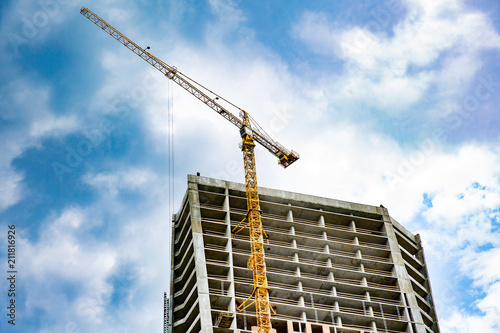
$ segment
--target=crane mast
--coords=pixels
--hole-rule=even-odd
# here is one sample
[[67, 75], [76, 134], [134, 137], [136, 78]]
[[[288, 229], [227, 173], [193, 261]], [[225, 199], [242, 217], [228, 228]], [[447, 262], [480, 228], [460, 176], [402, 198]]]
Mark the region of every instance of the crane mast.
[[[265, 233], [262, 226], [257, 180], [254, 148], [256, 141], [279, 159], [278, 163], [286, 168], [300, 157], [297, 153], [289, 150], [271, 138], [250, 116], [247, 112], [221, 97], [180, 72], [175, 67], [171, 66], [154, 56], [124, 35], [89, 9], [84, 7], [79, 12], [163, 74], [168, 78], [172, 80], [240, 129], [240, 133], [242, 140], [242, 148], [244, 164], [247, 205], [247, 216], [251, 248], [251, 253], [248, 265], [253, 271], [254, 290], [250, 298], [241, 304], [238, 309], [245, 309], [255, 303], [258, 333], [267, 333], [271, 331], [269, 292], [266, 271], [264, 248], [264, 239]], [[240, 110], [241, 119], [216, 102], [219, 98]], [[246, 304], [253, 295], [255, 301]], [[207, 94], [213, 94], [215, 98], [211, 97]]]
[[254, 286], [253, 295], [255, 298], [257, 325], [259, 332], [268, 333], [271, 329], [270, 314], [269, 291], [267, 280], [264, 249], [264, 233], [261, 220], [261, 213], [258, 192], [256, 168], [254, 149], [255, 145], [250, 131], [248, 131], [249, 125], [248, 113], [244, 112], [243, 117], [243, 126], [240, 131], [242, 138], [242, 148], [244, 160], [245, 179], [247, 203], [247, 215], [249, 230], [251, 248], [250, 267], [253, 271], [253, 278]]

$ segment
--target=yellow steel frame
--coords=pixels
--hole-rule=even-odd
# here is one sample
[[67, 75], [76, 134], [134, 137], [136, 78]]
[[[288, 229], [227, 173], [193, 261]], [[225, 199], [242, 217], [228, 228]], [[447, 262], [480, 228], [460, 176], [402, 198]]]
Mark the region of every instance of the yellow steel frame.
[[[258, 191], [254, 149], [255, 145], [250, 131], [246, 132], [242, 130], [242, 147], [244, 163], [247, 204], [248, 213], [247, 214], [251, 246], [251, 255], [250, 260], [253, 272], [254, 289], [253, 293], [255, 300], [258, 333], [268, 333], [271, 329], [269, 294], [269, 289], [267, 281], [264, 248], [264, 234], [261, 219], [261, 214]], [[243, 128], [250, 128], [247, 112], [243, 112]], [[245, 301], [240, 307], [244, 305]]]

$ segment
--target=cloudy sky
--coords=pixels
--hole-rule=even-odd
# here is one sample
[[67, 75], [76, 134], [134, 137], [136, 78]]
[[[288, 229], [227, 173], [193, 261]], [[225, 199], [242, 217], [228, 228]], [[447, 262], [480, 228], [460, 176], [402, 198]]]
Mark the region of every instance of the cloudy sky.
[[[176, 211], [186, 189], [186, 175], [195, 173], [240, 182], [244, 180], [238, 130], [110, 37], [78, 12], [85, 5], [152, 53], [249, 112], [278, 142], [300, 153], [301, 159], [285, 170], [278, 166], [276, 158], [260, 147], [256, 150], [259, 185], [274, 188], [387, 207], [391, 215], [412, 232], [422, 235], [442, 332], [498, 332], [500, 328], [500, 59], [500, 3], [496, 0], [415, 0], [361, 1], [339, 0], [282, 1], [200, 0], [134, 1], [8, 0], [0, 2], [0, 217], [2, 332], [161, 332], [164, 291], [168, 291], [169, 215]], [[7, 226], [16, 225], [16, 327], [7, 324]]]

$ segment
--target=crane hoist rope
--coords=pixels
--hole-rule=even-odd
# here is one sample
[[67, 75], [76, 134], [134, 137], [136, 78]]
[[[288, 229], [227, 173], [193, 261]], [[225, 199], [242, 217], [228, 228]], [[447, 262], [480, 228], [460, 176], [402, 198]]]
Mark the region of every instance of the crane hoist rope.
[[[237, 310], [245, 309], [255, 303], [258, 333], [269, 333], [271, 329], [271, 321], [269, 297], [269, 289], [267, 281], [264, 248], [264, 239], [265, 233], [262, 226], [256, 171], [254, 147], [256, 141], [279, 159], [278, 164], [286, 168], [300, 157], [296, 152], [289, 150], [271, 138], [250, 116], [247, 112], [182, 73], [175, 67], [169, 65], [148, 52], [149, 47], [145, 49], [141, 47], [97, 15], [88, 8], [83, 7], [79, 12], [167, 77], [179, 85], [240, 129], [240, 134], [242, 139], [241, 148], [243, 153], [247, 206], [247, 216], [250, 239], [251, 253], [248, 266], [253, 272], [254, 289], [252, 295], [239, 306]], [[216, 101], [218, 98], [239, 110], [240, 117], [236, 116]], [[249, 304], [246, 304], [253, 295], [255, 300]], [[210, 97], [210, 94], [216, 98]]]

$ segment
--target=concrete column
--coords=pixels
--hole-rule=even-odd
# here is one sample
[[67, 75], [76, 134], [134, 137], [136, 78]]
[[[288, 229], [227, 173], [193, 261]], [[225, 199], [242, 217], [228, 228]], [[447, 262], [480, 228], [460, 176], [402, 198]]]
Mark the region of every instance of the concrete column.
[[[410, 310], [406, 301], [406, 299], [403, 294], [401, 294], [401, 298], [404, 308], [403, 312], [404, 314], [405, 319], [408, 321], [412, 321]], [[407, 325], [407, 327], [408, 333], [415, 333], [415, 332], [412, 327], [412, 325]]]
[[[229, 190], [225, 187], [225, 197], [223, 205], [223, 209], [226, 211], [225, 224], [227, 225], [226, 232], [228, 239], [226, 247], [226, 251], [228, 252], [228, 263], [230, 268], [228, 274], [229, 283], [228, 288], [228, 294], [232, 299], [228, 307], [228, 312], [232, 312], [235, 319], [236, 317], [235, 292], [234, 279], [234, 270], [233, 257], [231, 235], [231, 230], [232, 230], [230, 218]], [[230, 329], [237, 330], [237, 320], [233, 320], [231, 324]]]
[[299, 291], [303, 291], [303, 286], [301, 281], [298, 281], [297, 286], [297, 290]]
[[338, 301], [335, 301], [334, 304], [334, 309], [336, 310], [333, 310], [339, 312], [340, 310], [339, 304]]
[[325, 222], [324, 217], [325, 216], [321, 215], [318, 220], [318, 226], [323, 227], [325, 226]]
[[[227, 212], [225, 218], [225, 225], [227, 226], [226, 229], [225, 236], [229, 239], [228, 243], [231, 243], [232, 235], [232, 230], [230, 218], [230, 214], [231, 213]], [[229, 246], [229, 244], [226, 245]]]
[[377, 329], [377, 326], [375, 321], [372, 321], [371, 323], [372, 331], [376, 333], [377, 331], [378, 333]]
[[356, 256], [357, 258], [362, 259], [362, 254], [360, 250], [357, 250], [356, 252]]
[[366, 301], [371, 301], [370, 293], [367, 291], [366, 290], [365, 295]]
[[298, 249], [297, 248], [297, 243], [295, 239], [293, 239], [292, 242], [292, 248]]
[[360, 264], [360, 270], [361, 272], [365, 272], [364, 266], [361, 262]]
[[[226, 230], [226, 237], [231, 238], [232, 229], [231, 225], [230, 216], [229, 194], [229, 192], [227, 188], [225, 190], [225, 198], [223, 204], [223, 208], [226, 212], [225, 219], [225, 223], [227, 227]], [[231, 241], [228, 241], [227, 247], [228, 246], [230, 246]], [[232, 265], [229, 266], [232, 267]]]
[[337, 316], [336, 320], [337, 326], [342, 327], [342, 320], [340, 316]]
[[300, 267], [297, 267], [296, 269], [295, 276], [301, 277], [299, 276], [301, 276]]
[[294, 262], [299, 262], [299, 257], [298, 253], [294, 253]]
[[355, 245], [359, 245], [359, 241], [358, 237], [354, 237], [353, 242]]
[[307, 316], [306, 312], [302, 311], [304, 312], [302, 312], [300, 317], [302, 321], [307, 322]]
[[351, 220], [350, 225], [349, 225], [352, 230], [352, 231], [356, 232], [357, 231], [356, 228], [355, 221]]
[[421, 238], [419, 234], [415, 235], [415, 241], [419, 250], [417, 254], [417, 258], [421, 263], [423, 267], [423, 274], [426, 278], [425, 282], [425, 286], [427, 289], [429, 293], [425, 298], [429, 304], [432, 309], [431, 310], [431, 315], [437, 322], [437, 316], [435, 311], [435, 305], [432, 296], [432, 288], [427, 269], [427, 265], [426, 263], [424, 250], [422, 246]]
[[332, 296], [337, 297], [337, 293], [336, 288], [334, 285], [332, 288]]
[[298, 302], [298, 306], [303, 307], [305, 306], [305, 301], [303, 297], [304, 296], [300, 296]]
[[332, 261], [329, 257], [327, 260], [326, 266], [328, 267], [332, 267]]
[[368, 315], [373, 317], [374, 315], [372, 306], [368, 306]]
[[391, 218], [390, 217], [386, 208], [380, 207], [384, 223], [383, 228], [387, 236], [388, 240], [387, 242], [391, 251], [391, 254], [394, 266], [394, 270], [393, 271], [398, 279], [398, 285], [402, 294], [406, 300], [406, 303], [410, 312], [410, 318], [414, 323], [415, 326], [414, 333], [426, 333], [426, 326], [423, 320], [415, 294], [411, 282], [410, 277], [406, 269], [404, 260], [400, 251], [396, 235]]
[[327, 240], [328, 238], [328, 236], [326, 232], [324, 230], [322, 233], [322, 239]]
[[328, 281], [330, 281], [334, 282], [335, 280], [334, 281], [334, 276], [333, 272], [330, 272], [328, 276]]
[[366, 286], [368, 286], [366, 277], [362, 277], [361, 284], [361, 285]]
[[327, 243], [324, 247], [324, 252], [326, 253], [330, 253], [329, 245]]
[[191, 225], [194, 249], [194, 255], [196, 274], [198, 293], [198, 300], [199, 304], [201, 333], [212, 333], [212, 321], [210, 300], [209, 293], [208, 277], [206, 265], [206, 261], [204, 247], [203, 233], [201, 220], [200, 205], [198, 191], [197, 177], [188, 176], [188, 198], [190, 205]]
[[422, 265], [426, 264], [425, 263], [425, 256], [422, 245], [421, 241], [421, 237], [420, 234], [416, 234], [415, 237], [415, 242], [417, 243], [417, 247], [419, 250], [415, 253], [414, 257], [421, 262]]
[[295, 227], [293, 226], [292, 225], [289, 231], [290, 236], [291, 235], [295, 235]]
[[222, 206], [223, 210], [224, 210], [228, 211], [230, 207], [229, 206], [229, 197], [228, 190], [226, 187], [225, 192], [225, 198], [223, 204], [223, 208]]
[[289, 222], [293, 222], [293, 214], [292, 210], [289, 210], [287, 214], [286, 221]]

